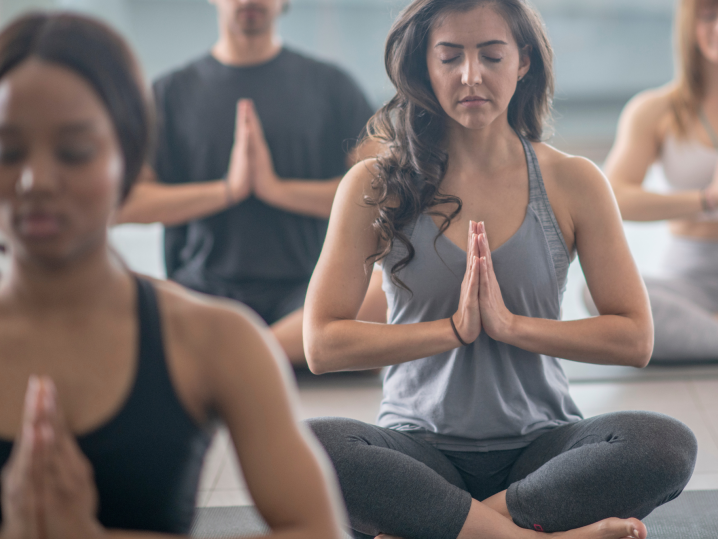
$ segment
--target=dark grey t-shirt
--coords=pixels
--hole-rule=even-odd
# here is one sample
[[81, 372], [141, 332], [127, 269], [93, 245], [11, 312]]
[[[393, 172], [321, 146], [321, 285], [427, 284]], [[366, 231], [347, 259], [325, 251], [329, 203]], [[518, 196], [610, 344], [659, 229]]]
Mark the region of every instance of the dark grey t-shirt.
[[[280, 54], [265, 64], [249, 67], [229, 67], [208, 55], [158, 80], [154, 88], [160, 122], [155, 168], [160, 180], [167, 183], [205, 182], [226, 177], [233, 143], [237, 100], [243, 98], [253, 98], [271, 152], [276, 173], [282, 178], [323, 180], [341, 176], [346, 170], [346, 156], [355, 144], [372, 112], [360, 89], [344, 72], [335, 67], [284, 48]], [[179, 227], [167, 227], [165, 234], [165, 251], [168, 276], [193, 288], [211, 293], [254, 280], [308, 280], [318, 259], [327, 228], [327, 220], [291, 213], [267, 205], [253, 196], [238, 205], [216, 214]]]

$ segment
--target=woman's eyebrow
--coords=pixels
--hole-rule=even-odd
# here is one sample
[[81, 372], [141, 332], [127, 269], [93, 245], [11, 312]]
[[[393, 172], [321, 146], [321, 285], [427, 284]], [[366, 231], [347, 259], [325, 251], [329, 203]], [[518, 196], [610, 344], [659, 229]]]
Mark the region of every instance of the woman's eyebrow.
[[94, 122], [87, 120], [89, 121], [83, 121], [64, 124], [60, 126], [58, 130], [60, 134], [67, 135], [81, 135], [86, 133], [90, 133], [96, 130], [96, 126]]
[[[501, 40], [491, 40], [489, 41], [483, 42], [476, 45], [476, 48], [481, 48], [493, 45], [507, 45], [509, 44]], [[434, 48], [441, 46], [462, 49], [466, 48], [462, 45], [443, 41], [436, 44]]]

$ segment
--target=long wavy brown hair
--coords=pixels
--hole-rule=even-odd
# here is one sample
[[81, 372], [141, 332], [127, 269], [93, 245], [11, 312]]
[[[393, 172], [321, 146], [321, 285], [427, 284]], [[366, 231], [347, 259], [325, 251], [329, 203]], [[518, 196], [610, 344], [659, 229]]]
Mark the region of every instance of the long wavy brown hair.
[[704, 59], [697, 42], [696, 27], [699, 9], [705, 7], [718, 7], [718, 0], [682, 0], [678, 3], [675, 20], [674, 39], [676, 71], [675, 78], [675, 88], [671, 96], [672, 112], [677, 134], [681, 136], [686, 136], [688, 127], [691, 121], [698, 114], [702, 101], [705, 96], [705, 84]]
[[[514, 130], [531, 141], [541, 141], [546, 120], [550, 113], [554, 87], [553, 54], [541, 17], [525, 0], [416, 0], [403, 10], [394, 23], [388, 36], [385, 53], [386, 70], [397, 94], [376, 113], [369, 123], [367, 136], [382, 143], [386, 151], [378, 157], [373, 184], [375, 195], [365, 198], [366, 203], [378, 208], [378, 216], [373, 225], [385, 247], [366, 259], [369, 264], [384, 259], [398, 240], [406, 249], [406, 255], [391, 267], [391, 279], [398, 286], [408, 289], [396, 274], [416, 256], [410, 240], [403, 230], [422, 213], [444, 217], [437, 239], [461, 212], [462, 202], [459, 197], [442, 193], [440, 187], [448, 166], [448, 154], [443, 145], [447, 117], [435, 96], [429, 80], [426, 56], [430, 31], [439, 20], [449, 12], [467, 12], [480, 5], [491, 5], [506, 21], [520, 50], [526, 50], [531, 60], [530, 69], [518, 86], [508, 108], [508, 122]], [[455, 209], [448, 214], [431, 209], [442, 204], [452, 204]]]

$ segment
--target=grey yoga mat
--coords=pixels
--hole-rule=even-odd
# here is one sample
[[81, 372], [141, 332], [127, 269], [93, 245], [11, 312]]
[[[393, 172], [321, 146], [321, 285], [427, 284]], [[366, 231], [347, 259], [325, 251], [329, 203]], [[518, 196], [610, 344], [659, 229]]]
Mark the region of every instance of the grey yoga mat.
[[[687, 491], [675, 500], [658, 508], [644, 520], [648, 530], [648, 539], [718, 539], [718, 491]], [[194, 537], [204, 539], [225, 539], [265, 534], [269, 531], [266, 525], [253, 507], [198, 508], [191, 534]]]

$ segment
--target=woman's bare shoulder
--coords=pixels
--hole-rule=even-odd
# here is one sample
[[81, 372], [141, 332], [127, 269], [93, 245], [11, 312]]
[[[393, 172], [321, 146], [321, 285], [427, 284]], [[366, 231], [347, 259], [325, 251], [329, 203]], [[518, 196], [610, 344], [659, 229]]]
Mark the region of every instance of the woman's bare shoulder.
[[375, 183], [378, 173], [379, 160], [375, 156], [356, 163], [345, 175], [340, 184], [340, 190], [348, 191], [354, 195], [372, 196], [376, 194], [377, 190]]
[[658, 139], [662, 139], [670, 123], [670, 118], [673, 108], [673, 99], [676, 89], [674, 84], [669, 84], [662, 87], [648, 90], [639, 93], [629, 100], [622, 112], [619, 122], [619, 129], [626, 129], [632, 132], [638, 132], [646, 134], [650, 133]]
[[266, 329], [265, 325], [255, 313], [241, 303], [227, 299], [210, 296], [189, 290], [179, 284], [169, 281], [152, 279], [153, 284], [156, 289], [161, 310], [165, 337], [173, 341], [172, 345], [179, 345], [187, 351], [195, 351], [203, 356], [209, 351], [235, 342], [258, 337], [260, 333]]
[[550, 185], [557, 187], [561, 194], [571, 196], [575, 195], [584, 196], [588, 193], [597, 190], [604, 191], [610, 188], [604, 174], [596, 164], [586, 157], [570, 154], [560, 150], [546, 143], [535, 143], [534, 146], [544, 179], [548, 190]]

